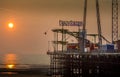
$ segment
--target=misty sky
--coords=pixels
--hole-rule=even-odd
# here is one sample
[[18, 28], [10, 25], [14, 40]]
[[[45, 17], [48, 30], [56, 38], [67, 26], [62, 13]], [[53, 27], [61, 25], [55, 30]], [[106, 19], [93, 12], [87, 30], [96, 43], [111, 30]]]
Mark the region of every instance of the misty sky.
[[[59, 25], [58, 21], [61, 20], [72, 20], [82, 21], [83, 19], [83, 9], [84, 3], [83, 5], [84, 0], [0, 0], [0, 54], [12, 53], [19, 54], [46, 54], [46, 53], [48, 49], [48, 41], [52, 41], [53, 39], [53, 34], [51, 30], [51, 29], [56, 28], [61, 28]], [[111, 0], [99, 0], [100, 2], [100, 11], [101, 17], [102, 33], [107, 39], [111, 41]], [[96, 33], [97, 31], [96, 17], [95, 4], [95, 0], [88, 0], [87, 20], [87, 32], [90, 33]], [[7, 22], [13, 22], [15, 26], [14, 28], [10, 30], [10, 29], [7, 28]], [[47, 32], [47, 35], [44, 35], [44, 32]]]
[[[1, 51], [3, 52], [28, 53], [43, 53], [47, 51], [48, 41], [51, 41], [53, 36], [50, 34], [52, 34], [51, 29], [54, 28], [59, 28], [59, 24], [58, 23], [59, 19], [64, 20], [82, 20], [82, 10], [81, 10], [83, 6], [83, 1], [79, 0], [75, 1], [71, 0], [59, 0], [61, 1], [55, 0], [49, 0], [51, 1], [45, 0], [1, 0], [0, 4], [1, 10], [0, 8], [1, 17], [0, 22], [2, 23], [1, 30], [0, 34], [2, 38], [0, 38], [1, 44]], [[6, 29], [5, 24], [6, 26], [6, 22], [8, 22], [11, 21], [15, 23], [15, 29], [11, 31], [11, 30]], [[46, 35], [44, 35], [44, 31], [51, 32]]]

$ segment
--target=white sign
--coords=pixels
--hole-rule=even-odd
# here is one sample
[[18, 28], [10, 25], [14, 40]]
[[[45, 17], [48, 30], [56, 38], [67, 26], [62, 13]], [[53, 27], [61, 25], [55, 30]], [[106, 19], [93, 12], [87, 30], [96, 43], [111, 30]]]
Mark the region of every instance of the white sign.
[[62, 26], [82, 26], [83, 25], [82, 21], [67, 21], [59, 20], [59, 25]]

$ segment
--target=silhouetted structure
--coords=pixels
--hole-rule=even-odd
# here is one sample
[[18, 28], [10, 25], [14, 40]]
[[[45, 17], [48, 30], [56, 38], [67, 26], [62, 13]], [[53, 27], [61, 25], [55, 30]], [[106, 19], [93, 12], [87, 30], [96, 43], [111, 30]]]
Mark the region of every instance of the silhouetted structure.
[[[86, 26], [86, 20], [87, 4], [87, 0], [85, 0], [83, 23], [83, 29], [81, 30], [79, 26], [77, 32], [72, 32], [66, 29], [62, 26], [62, 29], [55, 29], [51, 30], [54, 32], [54, 39], [53, 43], [54, 47], [54, 51], [52, 52], [47, 52], [48, 55], [50, 55], [50, 61], [51, 59], [50, 66], [50, 72], [53, 77], [110, 77], [120, 76], [120, 47], [120, 43], [117, 36], [118, 34], [118, 18], [115, 17], [118, 16], [118, 1], [116, 0], [112, 0], [112, 27], [115, 26], [112, 30], [112, 41], [111, 45], [110, 43], [106, 38], [102, 36], [101, 30], [100, 15], [99, 8], [99, 4], [98, 0], [96, 0], [97, 25], [98, 27], [98, 34], [87, 34], [85, 26]], [[66, 39], [67, 34], [72, 36], [76, 38], [79, 41], [76, 43], [69, 43]], [[87, 35], [95, 37], [94, 43], [87, 39]], [[102, 43], [102, 39], [103, 39], [109, 44], [103, 45]], [[96, 43], [96, 35], [98, 38], [98, 43]], [[114, 40], [115, 41], [117, 42], [114, 44], [112, 44]], [[62, 40], [59, 39], [59, 37], [62, 37]], [[115, 33], [115, 37], [114, 35]]]

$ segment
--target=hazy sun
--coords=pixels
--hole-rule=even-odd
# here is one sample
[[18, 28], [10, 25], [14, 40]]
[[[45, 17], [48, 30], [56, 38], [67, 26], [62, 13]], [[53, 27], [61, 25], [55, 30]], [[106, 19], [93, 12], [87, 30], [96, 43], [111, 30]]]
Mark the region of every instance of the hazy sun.
[[11, 28], [15, 27], [14, 26], [14, 24], [12, 23], [8, 23], [8, 27]]

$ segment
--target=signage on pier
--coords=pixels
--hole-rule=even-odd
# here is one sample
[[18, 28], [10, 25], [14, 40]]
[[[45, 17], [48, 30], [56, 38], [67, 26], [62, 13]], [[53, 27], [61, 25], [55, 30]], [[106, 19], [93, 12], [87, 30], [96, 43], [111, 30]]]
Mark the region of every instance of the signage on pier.
[[67, 21], [59, 20], [59, 25], [62, 26], [82, 26], [83, 24], [83, 22], [81, 21]]

